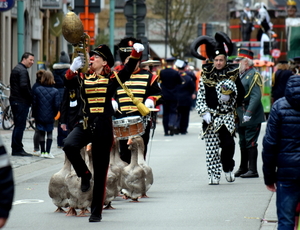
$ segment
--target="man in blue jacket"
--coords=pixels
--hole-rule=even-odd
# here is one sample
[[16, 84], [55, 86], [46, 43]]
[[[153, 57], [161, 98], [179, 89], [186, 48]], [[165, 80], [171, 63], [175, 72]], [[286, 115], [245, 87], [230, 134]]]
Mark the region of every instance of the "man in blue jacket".
[[267, 189], [273, 192], [277, 191], [276, 201], [278, 221], [278, 229], [289, 229], [293, 230], [295, 225], [296, 206], [300, 200], [300, 117], [300, 75], [293, 75], [288, 80], [285, 93], [285, 97], [278, 99], [273, 105], [269, 117], [265, 135], [263, 141], [263, 149], [262, 153], [264, 180]]

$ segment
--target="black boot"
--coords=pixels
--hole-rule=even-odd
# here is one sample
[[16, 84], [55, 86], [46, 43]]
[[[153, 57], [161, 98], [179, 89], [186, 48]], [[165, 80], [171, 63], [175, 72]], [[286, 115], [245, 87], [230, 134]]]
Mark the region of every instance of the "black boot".
[[248, 154], [247, 149], [240, 149], [241, 157], [241, 162], [239, 168], [235, 173], [235, 177], [239, 177], [240, 175], [245, 174], [248, 170]]
[[89, 219], [89, 222], [100, 222], [102, 218], [102, 215], [96, 215], [92, 214]]
[[248, 149], [249, 167], [249, 171], [246, 173], [239, 176], [242, 178], [255, 178], [259, 177], [257, 170], [257, 159], [258, 153], [257, 146]]
[[81, 188], [82, 192], [87, 192], [90, 188], [90, 180], [92, 175], [91, 174], [89, 171], [86, 171], [81, 177]]

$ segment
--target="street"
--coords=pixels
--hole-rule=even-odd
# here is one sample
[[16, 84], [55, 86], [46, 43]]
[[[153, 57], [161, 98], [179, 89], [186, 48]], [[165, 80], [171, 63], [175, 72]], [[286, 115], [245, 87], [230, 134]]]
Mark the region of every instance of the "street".
[[[48, 186], [51, 176], [62, 168], [64, 157], [63, 151], [56, 148], [56, 129], [53, 136], [55, 139], [52, 146], [52, 152], [56, 159], [48, 159], [36, 157], [10, 157], [13, 165], [16, 189], [13, 208], [8, 221], [4, 229], [41, 229], [45, 230], [56, 229], [112, 229], [133, 230], [137, 229], [150, 230], [161, 230], [166, 229], [183, 230], [187, 229], [192, 230], [200, 229], [209, 230], [267, 230], [276, 229], [276, 214], [274, 203], [275, 195], [267, 190], [263, 181], [261, 154], [263, 136], [265, 132], [266, 123], [262, 124], [259, 146], [258, 168], [259, 178], [244, 179], [239, 177], [232, 183], [227, 182], [223, 172], [221, 178], [220, 185], [208, 185], [208, 179], [205, 158], [205, 142], [198, 137], [202, 120], [195, 111], [191, 112], [188, 134], [184, 135], [163, 136], [162, 119], [159, 118], [154, 137], [149, 143], [148, 148], [147, 162], [153, 171], [154, 183], [147, 194], [150, 198], [141, 198], [137, 203], [117, 197], [112, 203], [114, 210], [103, 210], [102, 221], [98, 223], [88, 223], [88, 217], [69, 217], [62, 213], [55, 213], [56, 208], [48, 194]], [[32, 137], [34, 133], [31, 129], [24, 132], [24, 140], [25, 150], [30, 153], [33, 149]], [[10, 145], [11, 131], [5, 131], [0, 133], [10, 155]], [[240, 162], [238, 140], [236, 137], [235, 170], [237, 170]], [[261, 219], [268, 219], [270, 223], [263, 223]]]

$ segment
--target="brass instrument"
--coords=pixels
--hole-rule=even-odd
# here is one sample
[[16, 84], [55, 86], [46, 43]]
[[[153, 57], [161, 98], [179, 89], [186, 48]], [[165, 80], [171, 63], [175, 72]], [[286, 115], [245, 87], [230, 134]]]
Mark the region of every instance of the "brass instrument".
[[87, 72], [89, 65], [89, 59], [88, 55], [87, 48], [89, 45], [90, 41], [90, 37], [88, 34], [84, 33], [84, 30], [83, 25], [80, 19], [75, 13], [70, 11], [71, 12], [68, 12], [63, 20], [62, 25], [62, 33], [65, 39], [70, 43], [71, 43], [74, 48], [73, 54], [72, 56], [72, 60], [78, 56], [82, 57], [83, 65], [80, 69], [83, 73]]

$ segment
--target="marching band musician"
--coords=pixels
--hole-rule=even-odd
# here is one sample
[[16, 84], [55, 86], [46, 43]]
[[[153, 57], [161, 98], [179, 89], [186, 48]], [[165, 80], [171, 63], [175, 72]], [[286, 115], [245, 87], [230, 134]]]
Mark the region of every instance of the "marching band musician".
[[[224, 32], [217, 32], [214, 39], [208, 36], [200, 36], [191, 44], [191, 52], [198, 59], [206, 59], [197, 52], [200, 44], [206, 44], [206, 50], [209, 58], [213, 63], [203, 64], [203, 70], [199, 87], [196, 104], [196, 109], [198, 113], [203, 119], [202, 133], [205, 140], [206, 148], [206, 159], [209, 181], [209, 185], [218, 185], [220, 180], [222, 167], [225, 173], [225, 177], [228, 182], [233, 182], [235, 179], [233, 171], [235, 163], [233, 158], [235, 150], [234, 131], [235, 133], [235, 109], [237, 105], [241, 105], [244, 95], [244, 89], [239, 76], [239, 64], [227, 64], [227, 55], [223, 43], [225, 43], [228, 49], [228, 55], [231, 55], [233, 48], [230, 38]], [[220, 154], [220, 148], [222, 149]]]
[[[151, 108], [155, 108], [156, 101], [161, 97], [161, 90], [158, 85], [157, 78], [159, 76], [155, 76], [147, 70], [139, 67], [141, 62], [141, 58], [140, 58], [129, 80], [126, 81], [125, 84], [131, 91], [134, 95], [137, 98], [144, 103], [146, 107]], [[114, 97], [115, 101], [113, 101], [115, 111], [121, 111], [114, 114], [117, 119], [127, 117], [137, 116], [141, 116], [137, 108], [121, 86], [119, 86]], [[128, 37], [121, 40], [118, 45], [119, 49], [119, 55], [122, 62], [124, 65], [128, 62], [133, 46], [136, 42], [140, 43], [141, 41], [137, 39], [132, 37]], [[128, 149], [127, 140], [120, 140], [120, 156], [123, 161], [130, 163], [131, 157], [131, 151]], [[149, 141], [151, 124], [151, 118], [147, 117], [145, 122], [146, 122], [145, 132], [142, 136], [144, 143], [144, 157], [146, 160], [147, 146]]]
[[[89, 69], [86, 74], [77, 70], [83, 67], [83, 61], [81, 56], [76, 57], [65, 75], [67, 80], [75, 79], [74, 84], [80, 85], [80, 97], [82, 101], [80, 112], [80, 122], [74, 128], [65, 140], [64, 146], [63, 150], [72, 164], [78, 177], [81, 177], [81, 189], [83, 193], [90, 189], [90, 180], [92, 177], [92, 172], [90, 172], [84, 160], [80, 154], [80, 150], [89, 143], [92, 143], [92, 154], [94, 173], [94, 179], [93, 198], [91, 206], [91, 215], [88, 222], [100, 222], [102, 218], [102, 212], [105, 193], [106, 180], [109, 163], [109, 156], [113, 141], [113, 135], [112, 120], [113, 110], [111, 100], [119, 84], [110, 68], [114, 65], [114, 59], [112, 53], [107, 45], [100, 45], [90, 52]], [[143, 45], [139, 43], [134, 43], [128, 62], [118, 74], [122, 82], [127, 81], [136, 67], [144, 49]]]

